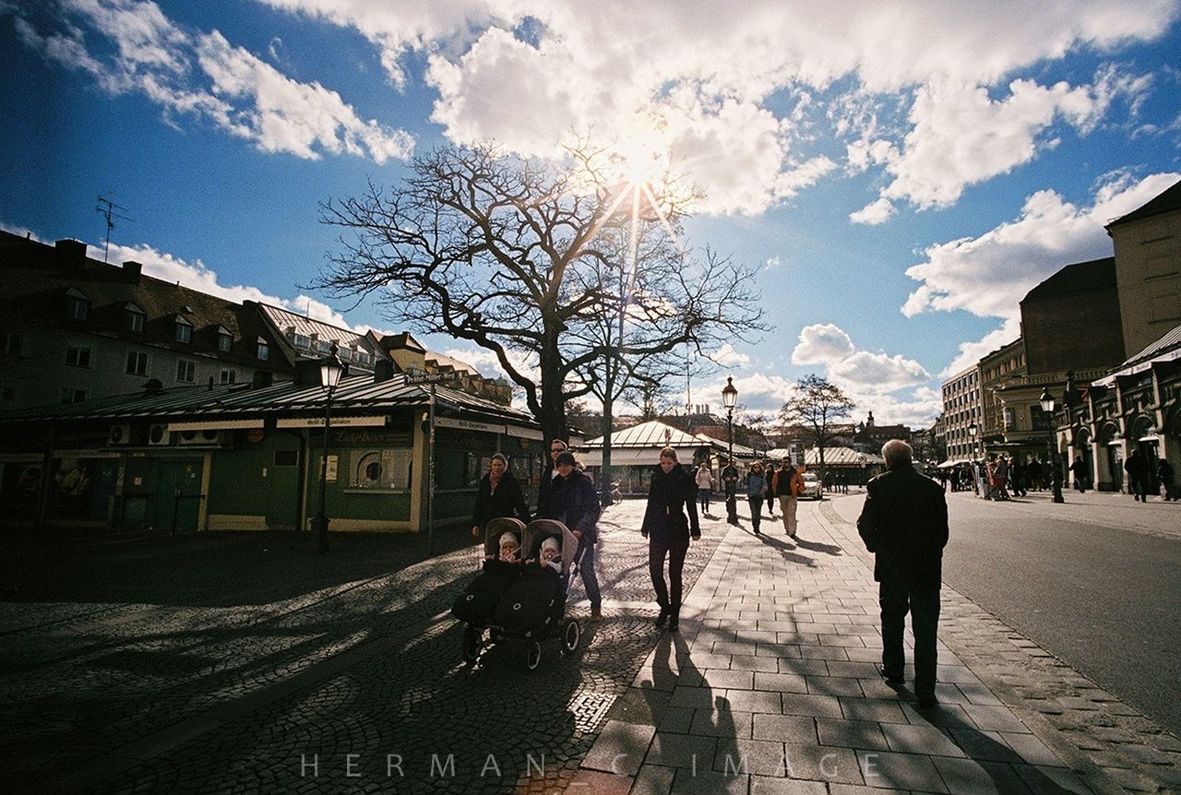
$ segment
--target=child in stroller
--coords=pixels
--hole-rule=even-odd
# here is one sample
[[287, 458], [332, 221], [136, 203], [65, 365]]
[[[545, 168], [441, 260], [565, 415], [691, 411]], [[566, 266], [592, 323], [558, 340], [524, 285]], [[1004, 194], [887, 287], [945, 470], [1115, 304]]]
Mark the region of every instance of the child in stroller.
[[[474, 581], [453, 609], [453, 615], [468, 623], [464, 638], [464, 658], [473, 663], [484, 645], [484, 630], [489, 629], [489, 641], [494, 644], [504, 639], [524, 640], [526, 647], [526, 665], [532, 671], [540, 664], [541, 642], [556, 634], [560, 638], [563, 654], [577, 649], [581, 633], [577, 619], [565, 617], [565, 600], [572, 572], [578, 570], [574, 555], [579, 543], [562, 523], [551, 520], [535, 520], [525, 528], [522, 547], [525, 564], [512, 564], [512, 578], [499, 594], [493, 613], [471, 616], [462, 604], [477, 582], [489, 576], [487, 570]], [[485, 547], [491, 547], [492, 524], [513, 520], [499, 519], [490, 524]], [[486, 561], [486, 566], [503, 561]], [[490, 591], [477, 589], [486, 594]]]

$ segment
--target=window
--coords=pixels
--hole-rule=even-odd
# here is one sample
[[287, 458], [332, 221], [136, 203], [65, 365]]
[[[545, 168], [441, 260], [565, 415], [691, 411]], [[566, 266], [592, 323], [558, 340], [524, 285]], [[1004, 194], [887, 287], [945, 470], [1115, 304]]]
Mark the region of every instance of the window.
[[65, 404], [80, 402], [85, 400], [87, 395], [85, 390], [69, 387], [62, 387], [60, 395], [60, 403]]
[[178, 360], [177, 364], [176, 381], [183, 383], [191, 383], [195, 382], [195, 362], [188, 360]]
[[261, 337], [257, 339], [257, 358], [261, 361], [265, 361], [269, 360], [269, 345], [267, 341]]
[[220, 384], [232, 384], [236, 383], [236, 370], [231, 368], [223, 368], [220, 372]]
[[91, 368], [91, 362], [92, 348], [89, 346], [75, 345], [68, 345], [66, 350], [65, 363], [69, 366], [84, 368]]
[[353, 351], [348, 348], [340, 348], [338, 351], [338, 356], [341, 360], [346, 362], [352, 360], [353, 356]]
[[16, 356], [20, 356], [23, 351], [23, 332], [12, 330], [5, 330], [0, 335], [0, 342], [2, 342], [2, 352], [7, 355]]
[[307, 335], [296, 333], [294, 336], [294, 344], [296, 348], [306, 350], [311, 348], [311, 340]]
[[126, 371], [129, 375], [144, 376], [148, 375], [148, 370], [149, 358], [147, 352], [128, 351]]
[[67, 301], [66, 308], [67, 320], [84, 321], [89, 318], [90, 301], [83, 293], [75, 288], [71, 288], [67, 293]]
[[1041, 405], [1030, 405], [1031, 426], [1034, 431], [1048, 432], [1052, 430], [1051, 423], [1051, 417], [1042, 410]]
[[367, 351], [358, 350], [356, 353], [356, 361], [360, 364], [367, 367], [370, 363], [370, 356]]
[[185, 318], [178, 318], [176, 322], [175, 331], [175, 341], [183, 343], [190, 343], [192, 336], [192, 325]]
[[218, 348], [219, 352], [227, 353], [231, 351], [232, 345], [232, 336], [226, 329], [220, 329], [218, 332]]
[[348, 486], [355, 488], [363, 488], [393, 490], [407, 490], [410, 486], [411, 458], [412, 451], [409, 447], [379, 450], [355, 451], [351, 453]]
[[137, 306], [129, 304], [127, 307], [126, 320], [126, 330], [133, 332], [138, 333], [143, 331], [146, 316], [142, 309]]

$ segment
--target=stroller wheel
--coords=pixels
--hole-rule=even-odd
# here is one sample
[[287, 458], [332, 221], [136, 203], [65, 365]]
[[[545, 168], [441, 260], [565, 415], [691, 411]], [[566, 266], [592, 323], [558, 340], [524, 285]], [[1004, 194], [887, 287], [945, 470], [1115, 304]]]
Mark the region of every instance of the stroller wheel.
[[463, 659], [468, 663], [473, 663], [478, 658], [480, 650], [482, 637], [482, 630], [469, 626], [464, 629], [463, 648]]
[[581, 634], [580, 626], [577, 620], [571, 619], [566, 622], [563, 629], [563, 640], [562, 651], [568, 654], [576, 650], [580, 642]]
[[526, 665], [529, 671], [536, 670], [540, 663], [541, 659], [541, 644], [537, 641], [532, 641], [527, 643], [526, 650]]

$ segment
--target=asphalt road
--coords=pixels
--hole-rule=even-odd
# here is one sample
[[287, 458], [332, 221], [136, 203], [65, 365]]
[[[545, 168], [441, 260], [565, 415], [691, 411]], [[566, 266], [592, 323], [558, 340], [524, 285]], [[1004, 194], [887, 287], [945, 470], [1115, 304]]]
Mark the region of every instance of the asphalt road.
[[[965, 493], [948, 494], [951, 539], [944, 553], [944, 582], [1173, 733], [1181, 736], [1181, 504], [1137, 504], [1124, 495], [1066, 493], [1067, 505], [1053, 505], [1043, 493], [1006, 503], [985, 502]], [[855, 519], [861, 498], [840, 505], [842, 515]]]

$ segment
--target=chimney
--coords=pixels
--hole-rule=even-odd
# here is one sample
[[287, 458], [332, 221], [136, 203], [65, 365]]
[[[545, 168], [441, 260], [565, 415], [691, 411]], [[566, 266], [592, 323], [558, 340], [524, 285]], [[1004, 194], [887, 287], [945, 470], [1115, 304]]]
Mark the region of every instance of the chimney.
[[374, 383], [381, 383], [392, 379], [395, 371], [393, 362], [387, 359], [379, 359], [376, 363], [374, 369]]
[[139, 282], [142, 270], [142, 264], [134, 261], [126, 261], [121, 264], [125, 275], [129, 277], [129, 281], [138, 284]]
[[65, 272], [85, 270], [87, 257], [86, 255], [87, 247], [85, 243], [71, 239], [63, 239], [55, 242], [58, 263]]

